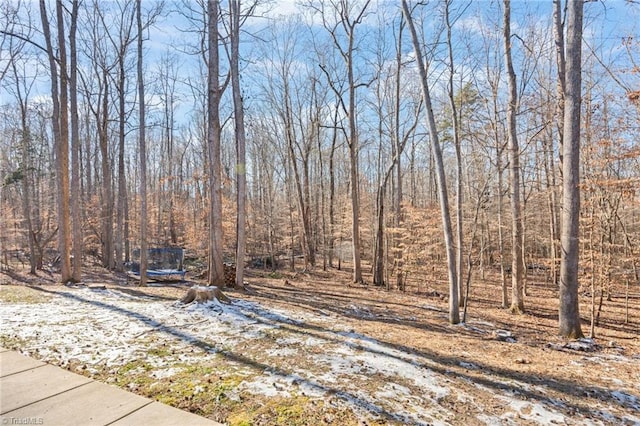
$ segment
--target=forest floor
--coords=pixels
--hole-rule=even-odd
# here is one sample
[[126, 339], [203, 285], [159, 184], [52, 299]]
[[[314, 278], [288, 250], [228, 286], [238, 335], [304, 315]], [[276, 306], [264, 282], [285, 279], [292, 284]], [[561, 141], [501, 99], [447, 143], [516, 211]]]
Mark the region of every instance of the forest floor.
[[[155, 284], [142, 288], [125, 278], [95, 269], [81, 286], [69, 287], [54, 283], [55, 276], [30, 277], [21, 272], [0, 275], [0, 345], [177, 407], [232, 425], [405, 425], [458, 424], [463, 425], [590, 424], [640, 425], [640, 302], [637, 294], [629, 300], [628, 321], [624, 297], [604, 301], [595, 339], [570, 342], [557, 337], [557, 291], [543, 282], [529, 284], [525, 315], [513, 315], [499, 306], [500, 288], [493, 282], [477, 280], [474, 284], [466, 323], [449, 325], [445, 284], [424, 283], [422, 291], [402, 293], [371, 287], [351, 285], [348, 273], [336, 271], [292, 275], [251, 270], [247, 292], [225, 291], [232, 303], [177, 304], [191, 284]], [[582, 295], [582, 317], [588, 317], [590, 297]], [[588, 333], [589, 327], [585, 320], [582, 330]]]

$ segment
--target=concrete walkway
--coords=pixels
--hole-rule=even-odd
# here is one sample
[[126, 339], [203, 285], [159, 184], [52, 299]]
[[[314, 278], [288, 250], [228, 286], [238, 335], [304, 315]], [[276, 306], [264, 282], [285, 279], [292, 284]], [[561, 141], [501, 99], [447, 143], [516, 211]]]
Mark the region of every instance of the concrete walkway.
[[134, 394], [113, 386], [97, 382], [91, 379], [22, 355], [17, 352], [0, 348], [0, 424], [5, 425], [76, 425], [80, 426], [91, 425], [137, 426], [142, 425], [167, 426], [212, 426], [221, 424], [213, 421]]

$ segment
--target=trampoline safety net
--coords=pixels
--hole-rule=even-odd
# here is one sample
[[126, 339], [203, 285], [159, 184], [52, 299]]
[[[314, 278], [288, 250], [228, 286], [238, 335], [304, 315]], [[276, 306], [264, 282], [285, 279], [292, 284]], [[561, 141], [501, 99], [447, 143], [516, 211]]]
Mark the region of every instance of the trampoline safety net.
[[[184, 276], [184, 252], [183, 248], [177, 247], [170, 247], [168, 248], [149, 248], [147, 252], [148, 268], [147, 266], [148, 276], [169, 275], [173, 275], [178, 274]], [[139, 275], [140, 271], [140, 249], [134, 249], [132, 255], [132, 261], [129, 266], [132, 273]]]

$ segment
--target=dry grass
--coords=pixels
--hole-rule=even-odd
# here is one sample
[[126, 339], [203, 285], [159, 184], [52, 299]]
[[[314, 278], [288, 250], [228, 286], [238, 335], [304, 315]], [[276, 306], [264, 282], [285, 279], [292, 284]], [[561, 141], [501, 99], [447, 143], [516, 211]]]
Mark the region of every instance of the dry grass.
[[[624, 413], [634, 413], [640, 392], [640, 308], [637, 296], [629, 300], [627, 321], [626, 299], [619, 297], [604, 301], [592, 353], [563, 347], [566, 342], [557, 336], [557, 291], [548, 284], [530, 277], [524, 315], [514, 315], [499, 306], [500, 289], [494, 280], [474, 280], [466, 324], [449, 325], [447, 318], [446, 283], [423, 282], [411, 292], [403, 293], [372, 287], [351, 285], [347, 272], [333, 271], [308, 274], [270, 274], [260, 271], [249, 271], [247, 293], [225, 291], [229, 296], [259, 303], [265, 307], [285, 310], [297, 318], [331, 317], [344, 329], [376, 340], [378, 345], [418, 356], [426, 367], [450, 381], [452, 392], [434, 401], [454, 415], [442, 421], [457, 424], [482, 424], [481, 415], [506, 416], [510, 409], [498, 395], [512, 393], [518, 399], [554, 405], [567, 418], [598, 418], [597, 406], [613, 406], [615, 420], [624, 419]], [[344, 389], [339, 382], [320, 400], [295, 391], [288, 397], [268, 397], [240, 389], [239, 384], [251, 378], [236, 368], [241, 361], [287, 373], [301, 368], [312, 374], [320, 374], [313, 362], [313, 355], [321, 354], [326, 348], [312, 346], [291, 352], [277, 360], [267, 357], [264, 351], [275, 346], [280, 333], [294, 333], [312, 338], [334, 336], [336, 332], [323, 323], [303, 320], [298, 323], [287, 323], [270, 335], [238, 344], [233, 350], [234, 356], [224, 350], [209, 364], [175, 365], [181, 372], [169, 379], [151, 380], [144, 362], [98, 373], [98, 378], [181, 408], [237, 425], [260, 424], [360, 424], [360, 415], [333, 402], [344, 398]], [[141, 288], [101, 273], [87, 277], [89, 284], [101, 284], [135, 295], [149, 296], [158, 300], [179, 300], [186, 291], [184, 286], [170, 285]], [[11, 303], [18, 301], [33, 303], [50, 296], [14, 285], [0, 287], [0, 301]], [[355, 375], [348, 379], [364, 391], [373, 394], [389, 385], [388, 377], [373, 374], [369, 376]], [[379, 413], [368, 418], [369, 424], [397, 424], [402, 423]], [[589, 295], [582, 295], [583, 331], [588, 332]], [[635, 401], [611, 401], [611, 391], [622, 391], [624, 395], [636, 395]], [[513, 336], [515, 343], [502, 342], [495, 330], [504, 330]], [[525, 417], [512, 419], [519, 424], [536, 423]], [[414, 392], [421, 392], [410, 383], [396, 383]], [[19, 274], [4, 281], [19, 284]], [[19, 346], [20, 342], [5, 341], [1, 343]], [[619, 358], [638, 362], [618, 362]], [[46, 285], [54, 290], [60, 286]]]

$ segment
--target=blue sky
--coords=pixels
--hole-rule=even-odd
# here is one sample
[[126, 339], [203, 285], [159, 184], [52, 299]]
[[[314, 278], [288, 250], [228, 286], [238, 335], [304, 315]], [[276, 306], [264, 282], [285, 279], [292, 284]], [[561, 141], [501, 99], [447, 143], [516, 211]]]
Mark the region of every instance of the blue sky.
[[[604, 64], [611, 64], [613, 70], [621, 71], [629, 67], [628, 56], [621, 42], [623, 37], [634, 36], [639, 39], [640, 3], [633, 4], [624, 0], [604, 0], [595, 2], [588, 2], [585, 6], [585, 42], [597, 51]], [[180, 77], [197, 74], [197, 64], [201, 58], [182, 54], [182, 47], [185, 41], [195, 41], [195, 35], [182, 32], [178, 29], [187, 27], [185, 19], [178, 14], [172, 13], [160, 19], [155, 27], [151, 29], [149, 39], [145, 42], [147, 53], [145, 59], [148, 72], [156, 71], [159, 58], [169, 52], [179, 57]], [[265, 26], [278, 25], [278, 18], [302, 10], [296, 0], [278, 0], [271, 3], [271, 9], [260, 18], [254, 18], [248, 22], [244, 36], [243, 47], [245, 54], [245, 65], [249, 67], [260, 61], [260, 48], [256, 47], [258, 43], [254, 35], [263, 39], [266, 37]], [[513, 13], [513, 32], [518, 34], [520, 26], [538, 20], [543, 30], [550, 30], [551, 8], [551, 1], [514, 1], [512, 5]], [[464, 17], [459, 22], [459, 27], [463, 26], [473, 35], [473, 25], [501, 25], [500, 9], [501, 2], [487, 0], [471, 2]], [[31, 97], [47, 96], [49, 88], [45, 61], [37, 69], [40, 76]], [[370, 10], [375, 11], [387, 10], [386, 15], [392, 17], [400, 2], [390, 1], [374, 2], [370, 5]], [[375, 31], [377, 26], [384, 25], [373, 12], [367, 17], [364, 28], [357, 30], [365, 32]], [[638, 76], [627, 73], [621, 73], [619, 78], [631, 87], [638, 85]], [[426, 29], [439, 23], [439, 14], [428, 8], [429, 19], [424, 21]], [[0, 104], [11, 103], [11, 96], [3, 89], [0, 95]], [[460, 1], [453, 4], [453, 9], [465, 7], [470, 3]], [[33, 18], [38, 23], [39, 15], [36, 7], [33, 13]], [[404, 43], [408, 53], [411, 51], [410, 43]], [[6, 50], [0, 60], [1, 65], [6, 58]], [[36, 62], [32, 61], [30, 70], [36, 69]], [[640, 56], [639, 50], [636, 46], [636, 54]], [[37, 6], [37, 2], [26, 3]], [[152, 1], [147, 1], [145, 5], [150, 5]], [[438, 2], [430, 2], [430, 7]], [[40, 36], [33, 36], [38, 41]]]

